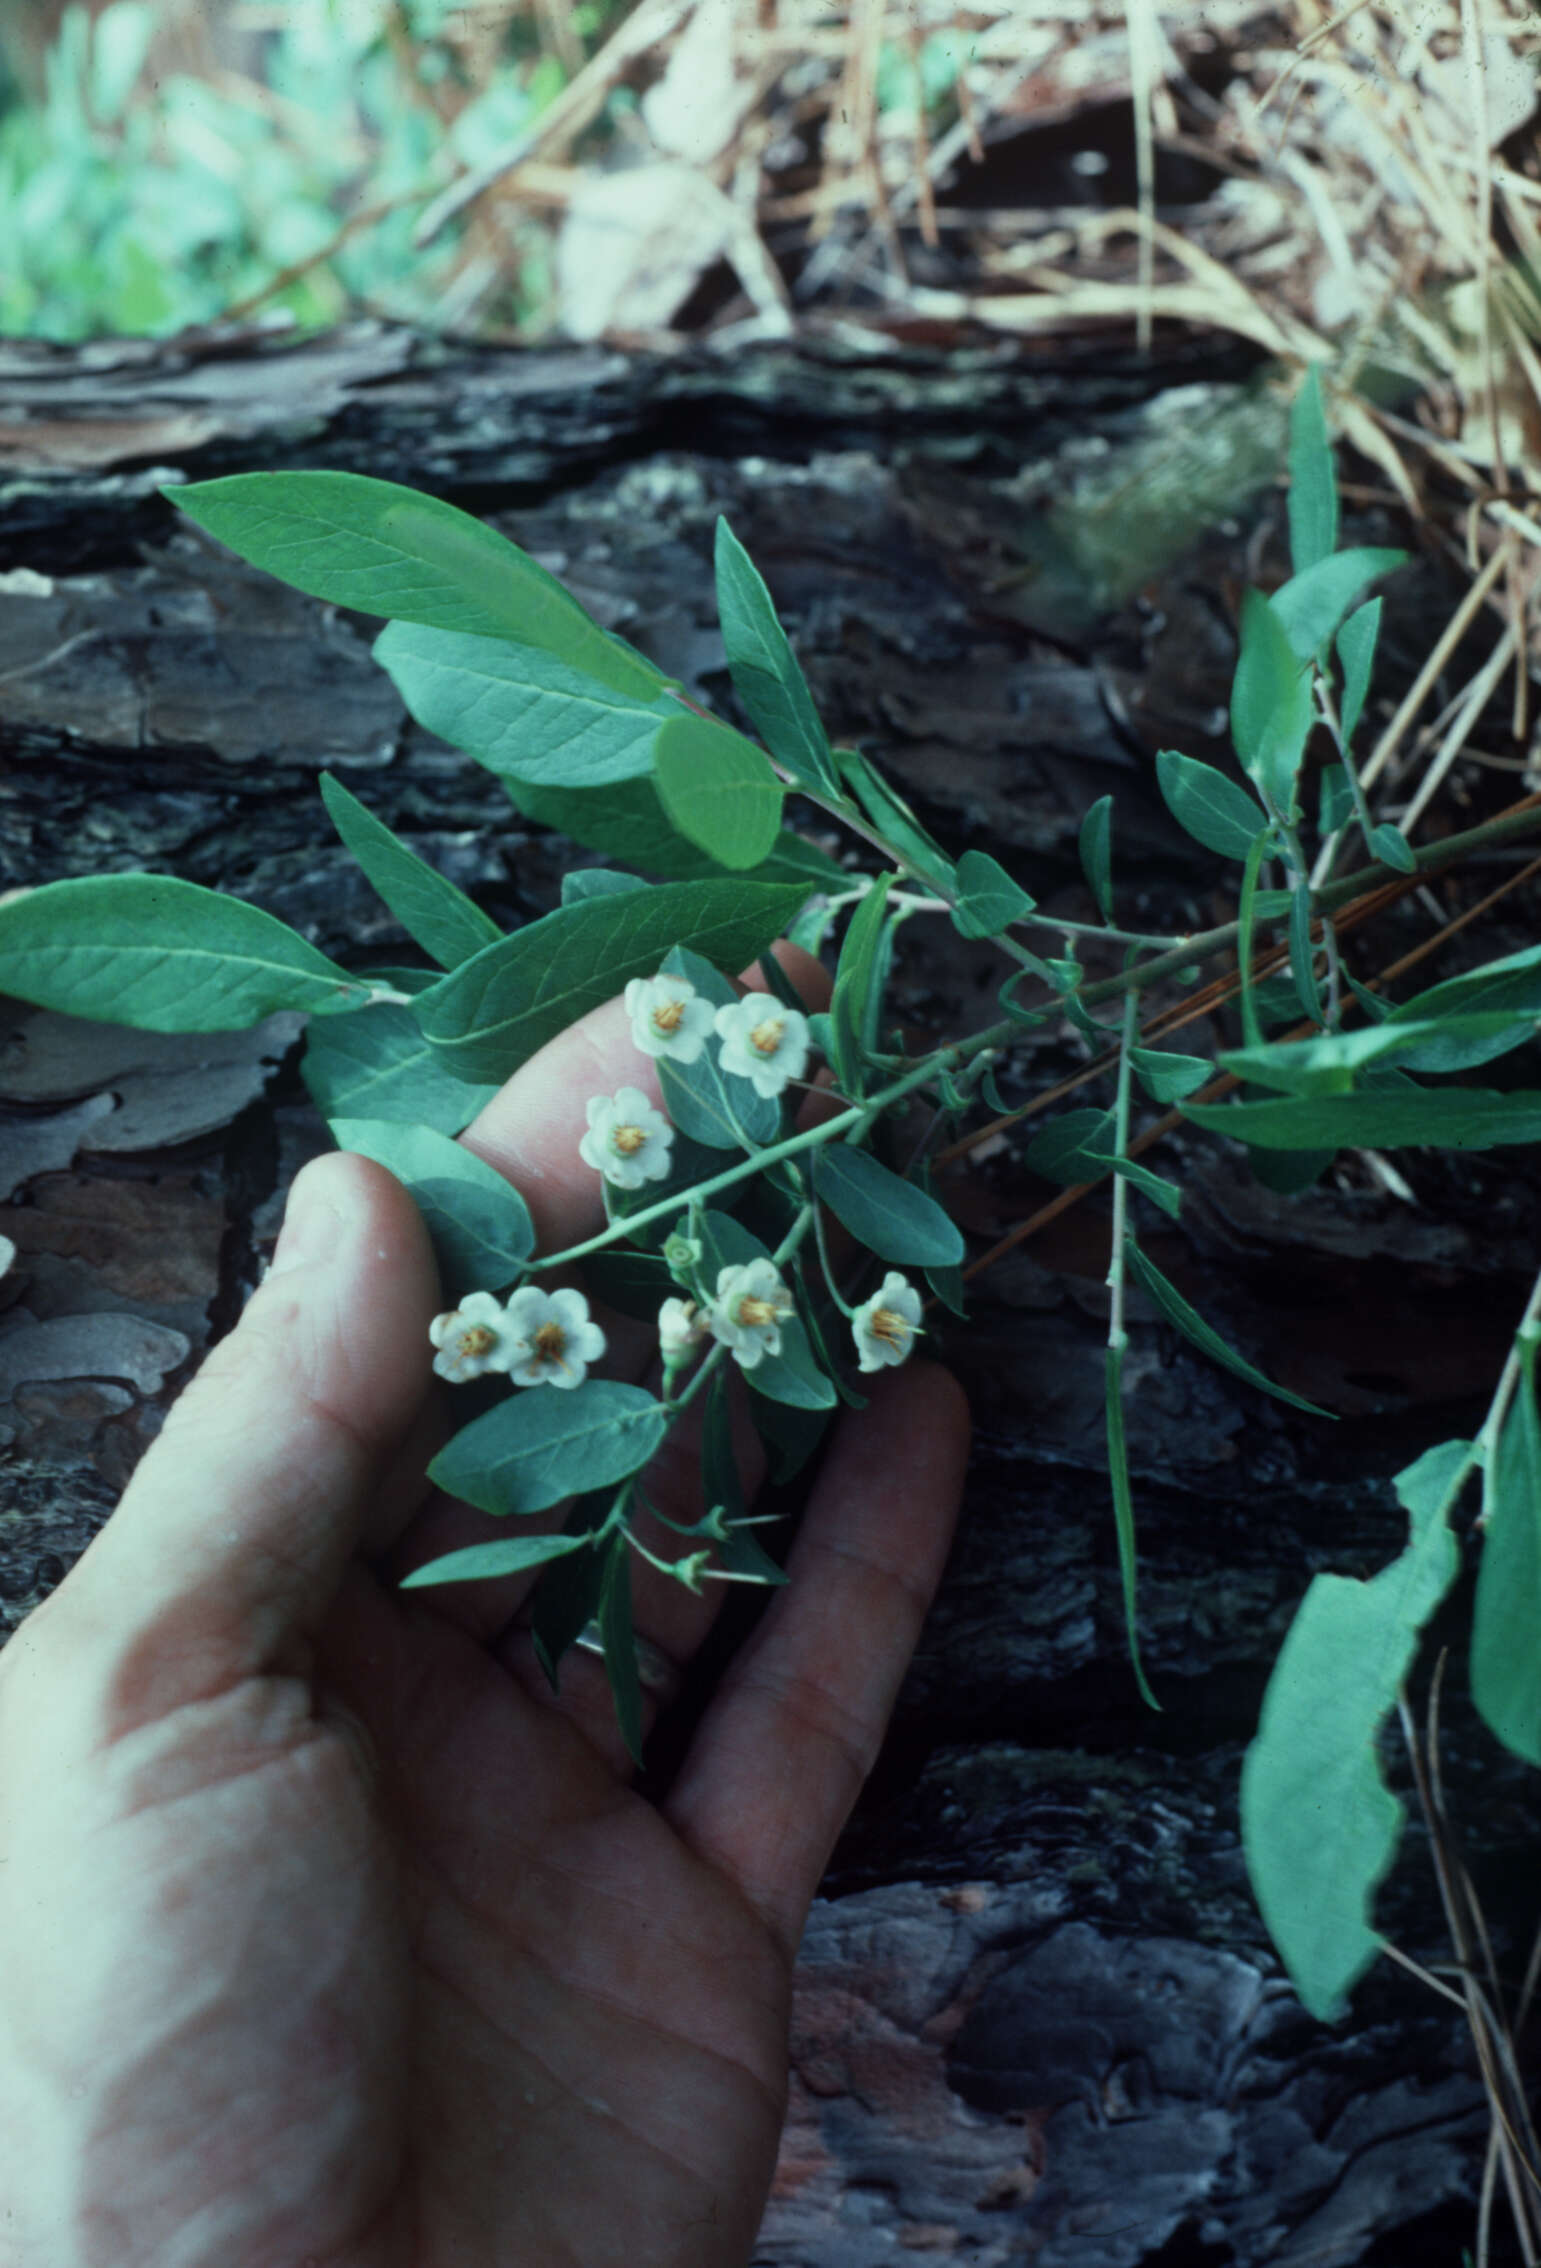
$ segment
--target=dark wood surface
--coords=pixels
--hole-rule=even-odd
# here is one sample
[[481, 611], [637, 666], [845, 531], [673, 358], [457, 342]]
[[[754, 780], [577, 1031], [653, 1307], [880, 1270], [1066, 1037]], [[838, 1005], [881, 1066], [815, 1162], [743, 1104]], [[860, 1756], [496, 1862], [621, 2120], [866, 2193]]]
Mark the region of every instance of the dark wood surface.
[[[1255, 1360], [1341, 1417], [1308, 1421], [1208, 1367], [1134, 1303], [1130, 1431], [1141, 1522], [1144, 1645], [1163, 1713], [1139, 1707], [1126, 1664], [1100, 1421], [1106, 1222], [1095, 1201], [981, 1281], [975, 1319], [942, 1346], [968, 1383], [979, 1429], [965, 1525], [882, 1761], [814, 1912], [801, 1964], [787, 2145], [757, 2258], [778, 2268], [870, 2268], [913, 2253], [1064, 2268], [1312, 2268], [1456, 2260], [1469, 2237], [1486, 2121], [1469, 2047], [1455, 2014], [1384, 1963], [1336, 2029], [1308, 2021], [1281, 1980], [1247, 1889], [1237, 1839], [1237, 1773], [1274, 1650], [1313, 1571], [1374, 1572], [1403, 1541], [1389, 1477], [1429, 1442], [1471, 1429], [1498, 1370], [1532, 1259], [1536, 1171], [1523, 1160], [1418, 1162], [1408, 1200], [1352, 1170], [1301, 1198], [1274, 1198], [1221, 1146], [1180, 1135], [1157, 1160], [1185, 1186], [1183, 1225], [1149, 1225], [1149, 1249]], [[1185, 347], [1144, 366], [1112, 346], [1046, 363], [1016, 356], [861, 359], [776, 349], [731, 362], [461, 348], [367, 325], [302, 347], [259, 335], [64, 350], [0, 344], [0, 887], [142, 866], [223, 887], [267, 907], [343, 960], [400, 958], [404, 940], [329, 832], [314, 783], [326, 766], [506, 924], [549, 908], [574, 850], [517, 822], [495, 778], [413, 726], [368, 651], [372, 625], [275, 586], [180, 523], [159, 488], [225, 471], [327, 464], [427, 487], [491, 517], [702, 698], [730, 703], [710, 580], [713, 520], [724, 510], [771, 583], [831, 728], [888, 768], [950, 848], [988, 847], [1061, 913], [1086, 915], [1073, 845], [1084, 809], [1115, 793], [1119, 891], [1143, 921], [1186, 929], [1224, 915], [1223, 874], [1174, 831], [1153, 788], [1157, 746], [1217, 756], [1233, 649], [1223, 593], [1248, 556], [1281, 568], [1279, 497], [1260, 493], [1120, 609], [1075, 622], [1022, 564], [1089, 444], [1136, 445], [1166, 388], [1206, 381], [1194, 414], [1261, 380]], [[13, 1629], [88, 1542], [202, 1351], [234, 1320], [274, 1239], [288, 1180], [327, 1136], [296, 1075], [298, 1017], [243, 1034], [161, 1039], [0, 1004], [0, 1222], [20, 1256], [0, 1285], [0, 1628]], [[1522, 1946], [1533, 1882], [1534, 1796], [1472, 1726], [1453, 1671], [1447, 1768], [1501, 1951]], [[990, 956], [938, 923], [911, 924], [897, 1002], [916, 1036], [988, 1018]], [[965, 1227], [986, 1241], [1045, 1196], [1007, 1142], [953, 1180], [948, 1195]], [[1420, 1831], [1384, 1901], [1385, 1926], [1422, 1959], [1445, 1954]], [[1006, 1078], [1021, 1097], [1079, 1060], [1070, 1038], [1038, 1035]], [[1442, 589], [1432, 561], [1409, 590], [1405, 653]]]

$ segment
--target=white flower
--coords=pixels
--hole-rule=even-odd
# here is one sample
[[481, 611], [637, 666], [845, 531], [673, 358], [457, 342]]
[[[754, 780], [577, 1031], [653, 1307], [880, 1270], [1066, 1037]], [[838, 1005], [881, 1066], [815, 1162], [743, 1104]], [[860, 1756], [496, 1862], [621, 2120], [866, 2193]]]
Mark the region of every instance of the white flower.
[[430, 1325], [429, 1336], [437, 1350], [432, 1367], [438, 1375], [456, 1383], [465, 1382], [488, 1371], [509, 1372], [521, 1351], [516, 1333], [510, 1328], [508, 1315], [502, 1303], [488, 1291], [475, 1291], [465, 1295], [457, 1309], [437, 1316]]
[[769, 1258], [757, 1258], [747, 1263], [719, 1270], [716, 1296], [707, 1319], [714, 1338], [727, 1345], [744, 1369], [756, 1368], [765, 1354], [779, 1355], [781, 1348], [781, 1322], [793, 1309], [792, 1295]]
[[658, 1316], [658, 1331], [660, 1349], [666, 1368], [681, 1368], [706, 1333], [706, 1327], [694, 1302], [672, 1297], [663, 1303]]
[[802, 1077], [810, 1050], [807, 1018], [765, 993], [752, 994], [715, 1012], [715, 1028], [722, 1041], [721, 1068], [726, 1072], [751, 1080], [757, 1093], [766, 1099], [778, 1096], [789, 1081]]
[[625, 987], [624, 1004], [631, 1023], [633, 1042], [643, 1054], [689, 1066], [699, 1059], [714, 1025], [712, 1003], [698, 996], [693, 985], [685, 978], [662, 973], [651, 979], [633, 978]]
[[919, 1329], [922, 1306], [920, 1294], [901, 1272], [889, 1271], [879, 1289], [853, 1313], [852, 1324], [861, 1372], [870, 1372], [903, 1362], [911, 1351], [913, 1339]]
[[588, 1131], [578, 1144], [581, 1159], [617, 1187], [633, 1190], [646, 1181], [665, 1179], [670, 1169], [670, 1149], [675, 1131], [667, 1119], [651, 1105], [639, 1088], [624, 1086], [611, 1097], [595, 1096], [587, 1103]]
[[587, 1300], [577, 1289], [565, 1288], [549, 1294], [533, 1286], [518, 1289], [507, 1302], [508, 1325], [517, 1341], [511, 1373], [514, 1384], [526, 1387], [547, 1383], [567, 1390], [583, 1384], [588, 1364], [601, 1359], [607, 1347], [603, 1331], [590, 1320]]

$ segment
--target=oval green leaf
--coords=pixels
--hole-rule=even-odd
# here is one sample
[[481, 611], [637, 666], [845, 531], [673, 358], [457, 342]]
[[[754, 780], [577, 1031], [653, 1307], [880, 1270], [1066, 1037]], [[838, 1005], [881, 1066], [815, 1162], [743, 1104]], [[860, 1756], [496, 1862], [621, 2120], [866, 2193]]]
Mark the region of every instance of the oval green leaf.
[[678, 831], [724, 867], [740, 871], [757, 865], [771, 853], [779, 833], [784, 792], [767, 757], [751, 741], [715, 720], [681, 709], [658, 729], [653, 756], [655, 781], [664, 809]]
[[833, 1144], [815, 1153], [813, 1179], [816, 1193], [857, 1240], [882, 1258], [922, 1267], [947, 1267], [961, 1263], [966, 1249], [963, 1237], [944, 1209], [922, 1190], [886, 1168], [868, 1152], [845, 1144]]
[[339, 1119], [330, 1128], [340, 1147], [375, 1160], [400, 1180], [418, 1206], [431, 1237], [447, 1291], [454, 1297], [473, 1289], [499, 1290], [521, 1275], [535, 1244], [534, 1226], [522, 1195], [495, 1168], [447, 1135], [425, 1126], [378, 1120]]
[[642, 1388], [621, 1382], [590, 1379], [573, 1391], [542, 1385], [519, 1392], [464, 1428], [430, 1464], [429, 1477], [449, 1494], [492, 1514], [530, 1514], [550, 1508], [567, 1497], [619, 1481], [648, 1463], [668, 1430], [669, 1412]]

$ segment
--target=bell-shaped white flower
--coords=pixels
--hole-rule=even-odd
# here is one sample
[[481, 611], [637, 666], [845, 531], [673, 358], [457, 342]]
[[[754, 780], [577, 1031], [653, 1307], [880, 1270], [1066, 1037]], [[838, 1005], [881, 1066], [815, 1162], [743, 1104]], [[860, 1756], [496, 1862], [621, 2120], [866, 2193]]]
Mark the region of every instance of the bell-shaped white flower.
[[769, 1258], [759, 1258], [719, 1270], [716, 1296], [709, 1312], [709, 1326], [714, 1337], [728, 1346], [743, 1369], [755, 1369], [766, 1354], [779, 1355], [781, 1348], [781, 1323], [794, 1310], [793, 1296]]
[[638, 1088], [625, 1085], [612, 1096], [596, 1096], [587, 1103], [588, 1130], [579, 1143], [580, 1158], [618, 1188], [633, 1189], [648, 1181], [665, 1179], [669, 1171], [674, 1128]]
[[650, 979], [634, 978], [625, 987], [624, 1001], [636, 1047], [646, 1055], [688, 1065], [698, 1061], [713, 1027], [714, 1013], [711, 1003], [697, 994], [693, 985], [683, 977], [662, 973]]
[[852, 1327], [862, 1372], [871, 1372], [905, 1361], [920, 1327], [922, 1304], [920, 1294], [902, 1273], [889, 1271], [878, 1290], [853, 1313]]
[[761, 1098], [778, 1097], [789, 1081], [803, 1077], [810, 1047], [808, 1020], [799, 1012], [784, 1006], [772, 995], [755, 992], [716, 1011], [715, 1028], [722, 1042], [720, 1061], [723, 1071], [750, 1080]]
[[549, 1293], [534, 1286], [523, 1286], [507, 1302], [508, 1324], [518, 1343], [510, 1373], [514, 1383], [524, 1388], [545, 1383], [568, 1390], [583, 1384], [589, 1364], [602, 1358], [607, 1344], [603, 1331], [590, 1320], [587, 1300], [577, 1289], [565, 1288]]
[[457, 1308], [434, 1318], [429, 1327], [430, 1340], [437, 1350], [432, 1365], [436, 1373], [454, 1383], [465, 1382], [489, 1371], [509, 1373], [522, 1350], [517, 1333], [511, 1326], [506, 1308], [490, 1291], [474, 1291], [464, 1296]]
[[663, 1302], [658, 1315], [658, 1331], [660, 1351], [666, 1368], [677, 1369], [685, 1365], [706, 1334], [706, 1325], [695, 1302], [672, 1297]]

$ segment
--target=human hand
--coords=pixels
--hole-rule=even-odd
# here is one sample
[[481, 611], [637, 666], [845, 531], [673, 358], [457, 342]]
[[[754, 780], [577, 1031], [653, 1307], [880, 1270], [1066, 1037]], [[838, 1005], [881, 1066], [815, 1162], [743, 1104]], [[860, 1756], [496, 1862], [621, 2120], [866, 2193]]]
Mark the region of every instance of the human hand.
[[[553, 1697], [518, 1622], [526, 1579], [399, 1592], [401, 1575], [500, 1526], [431, 1492], [423, 1470], [444, 1426], [430, 1382], [427, 1324], [441, 1302], [427, 1234], [400, 1184], [368, 1160], [338, 1154], [303, 1169], [269, 1277], [177, 1403], [110, 1523], [0, 1661], [0, 2268], [722, 2268], [748, 2260], [774, 2166], [784, 2107], [791, 1970], [810, 1899], [876, 1750], [950, 1543], [968, 1437], [961, 1393], [945, 1371], [919, 1363], [872, 1380], [872, 1406], [835, 1433], [789, 1561], [790, 1579], [724, 1676], [661, 1807], [636, 1795], [600, 1664], [571, 1652]], [[616, 1002], [555, 1040], [516, 1075], [463, 1138], [523, 1189], [544, 1249], [562, 1249], [600, 1224], [597, 1178], [577, 1158], [587, 1094], [612, 1084], [627, 1025]], [[681, 1665], [703, 1641], [717, 1603], [638, 1565], [637, 1629]], [[671, 1441], [648, 1483], [661, 1508], [698, 1517], [698, 1475]], [[624, 1324], [612, 1333], [612, 1363], [645, 1361]]]

